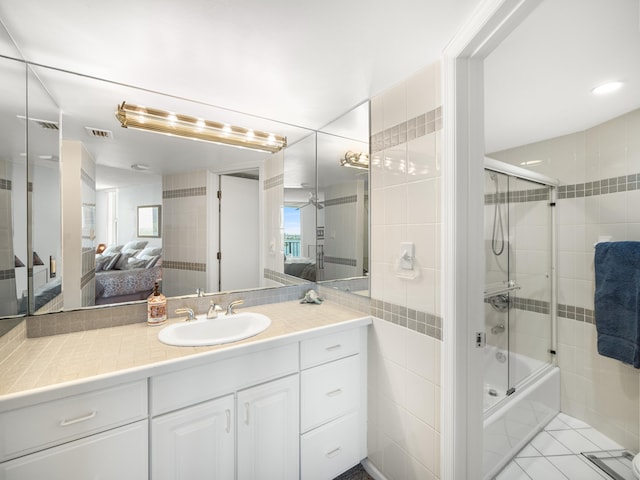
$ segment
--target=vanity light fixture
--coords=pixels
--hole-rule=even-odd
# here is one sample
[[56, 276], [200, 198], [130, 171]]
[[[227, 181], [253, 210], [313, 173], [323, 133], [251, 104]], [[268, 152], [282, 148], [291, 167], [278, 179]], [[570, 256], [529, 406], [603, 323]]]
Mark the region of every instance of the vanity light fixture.
[[613, 81], [600, 85], [596, 87], [591, 90], [594, 94], [598, 95], [602, 95], [610, 93], [616, 91], [622, 87], [623, 83], [618, 81]]
[[347, 151], [344, 156], [344, 157], [340, 159], [340, 164], [341, 166], [365, 169], [369, 169], [369, 154], [361, 152], [357, 153], [352, 151]]
[[123, 102], [117, 109], [116, 116], [122, 127], [150, 131], [158, 133], [244, 148], [274, 153], [279, 151], [287, 145], [286, 137], [264, 132], [207, 120], [148, 107], [129, 104]]

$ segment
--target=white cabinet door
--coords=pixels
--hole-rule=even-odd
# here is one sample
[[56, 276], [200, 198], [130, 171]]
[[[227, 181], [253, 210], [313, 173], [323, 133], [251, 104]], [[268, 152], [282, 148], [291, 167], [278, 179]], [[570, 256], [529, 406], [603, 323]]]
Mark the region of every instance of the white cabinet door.
[[299, 375], [293, 375], [239, 392], [237, 397], [238, 413], [238, 439], [237, 464], [238, 480], [269, 479], [285, 480], [299, 478]]
[[143, 480], [148, 478], [148, 424], [146, 420], [58, 446], [0, 464], [0, 480], [43, 480], [98, 479]]
[[234, 395], [229, 395], [222, 398], [210, 401], [157, 417], [152, 420], [152, 441], [151, 464], [152, 476], [153, 480], [230, 479], [234, 479]]

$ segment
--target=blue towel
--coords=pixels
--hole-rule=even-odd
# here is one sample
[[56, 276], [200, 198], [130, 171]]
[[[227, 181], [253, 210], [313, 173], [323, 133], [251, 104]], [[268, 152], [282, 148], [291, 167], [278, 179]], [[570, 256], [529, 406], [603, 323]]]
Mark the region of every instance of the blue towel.
[[597, 342], [598, 351], [601, 355], [614, 358], [640, 369], [640, 242], [625, 241], [597, 243], [595, 251], [595, 314], [598, 337]]

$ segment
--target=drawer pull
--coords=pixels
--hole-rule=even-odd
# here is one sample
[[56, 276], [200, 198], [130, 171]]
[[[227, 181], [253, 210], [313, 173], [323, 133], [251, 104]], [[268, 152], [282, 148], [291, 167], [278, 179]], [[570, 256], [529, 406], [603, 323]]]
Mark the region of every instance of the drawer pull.
[[245, 402], [245, 425], [249, 425], [250, 417], [250, 404], [249, 402]]
[[231, 423], [231, 411], [228, 409], [225, 410], [226, 416], [226, 433], [230, 433]]
[[332, 458], [338, 455], [341, 451], [341, 447], [337, 447], [337, 448], [325, 454], [327, 458]]
[[328, 347], [326, 347], [326, 351], [330, 351], [329, 352], [337, 350], [341, 348], [341, 344], [336, 344]]
[[97, 411], [92, 411], [92, 412], [86, 415], [69, 420], [61, 420], [59, 426], [64, 427], [79, 423], [85, 421], [89, 420], [93, 418], [97, 415]]
[[326, 393], [326, 396], [331, 397], [333, 397], [341, 394], [342, 393], [342, 389], [337, 389]]

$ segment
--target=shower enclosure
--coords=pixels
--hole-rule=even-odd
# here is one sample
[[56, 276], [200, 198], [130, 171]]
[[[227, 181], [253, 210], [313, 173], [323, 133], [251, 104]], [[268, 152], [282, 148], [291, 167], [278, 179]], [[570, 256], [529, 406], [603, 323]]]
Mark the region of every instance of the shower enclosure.
[[485, 189], [485, 294], [484, 311], [485, 319], [484, 412], [484, 466], [485, 478], [490, 478], [559, 411], [559, 377], [555, 359], [555, 233], [554, 229], [555, 181], [531, 171], [486, 158], [484, 179]]

